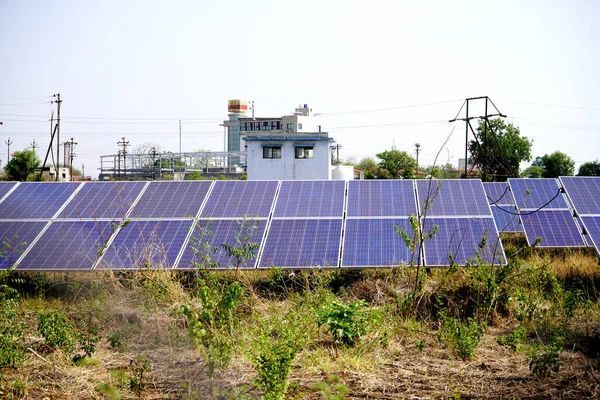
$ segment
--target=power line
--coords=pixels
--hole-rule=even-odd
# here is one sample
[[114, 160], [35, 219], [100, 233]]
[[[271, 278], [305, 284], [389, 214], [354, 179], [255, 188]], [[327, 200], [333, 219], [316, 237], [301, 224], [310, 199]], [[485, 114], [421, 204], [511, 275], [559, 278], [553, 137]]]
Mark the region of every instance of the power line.
[[540, 106], [549, 107], [560, 108], [571, 109], [575, 109], [595, 111], [600, 111], [600, 108], [586, 107], [578, 106], [562, 105], [542, 103], [530, 102], [525, 101], [507, 100], [498, 100], [498, 101], [510, 103], [523, 104]]
[[430, 106], [449, 103], [453, 103], [459, 101], [464, 101], [464, 99], [456, 99], [452, 100], [448, 100], [429, 103], [425, 103], [419, 104], [398, 106], [385, 108], [373, 109], [359, 110], [338, 112], [322, 113], [314, 114], [317, 116], [336, 116], [358, 114], [392, 111], [402, 109], [414, 108]]

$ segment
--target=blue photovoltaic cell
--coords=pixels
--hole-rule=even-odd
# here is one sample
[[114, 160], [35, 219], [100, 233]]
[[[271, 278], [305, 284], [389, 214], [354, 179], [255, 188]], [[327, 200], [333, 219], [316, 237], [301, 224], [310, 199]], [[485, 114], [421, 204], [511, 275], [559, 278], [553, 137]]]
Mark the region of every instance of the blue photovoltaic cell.
[[[403, 240], [395, 231], [395, 226], [403, 228], [410, 234], [411, 230], [408, 219], [347, 219], [344, 237], [342, 267], [389, 267], [409, 264], [411, 260], [411, 253]], [[416, 266], [418, 260], [415, 257], [414, 262]]]
[[307, 267], [337, 267], [339, 256], [341, 237], [342, 219], [288, 219], [283, 220], [273, 220], [269, 229], [260, 263], [260, 268], [280, 267], [284, 268]]
[[282, 181], [274, 213], [274, 217], [342, 217], [345, 192], [345, 181], [338, 180], [322, 181]]
[[491, 208], [494, 219], [496, 223], [497, 229], [500, 232], [513, 232], [511, 233], [523, 232], [523, 228], [520, 223], [519, 216], [510, 213], [502, 210], [508, 210], [515, 214], [518, 211], [512, 206], [501, 206], [502, 209], [496, 206], [491, 205]]
[[597, 252], [600, 254], [600, 216], [582, 216], [581, 219], [587, 232], [587, 233]]
[[59, 210], [81, 183], [61, 182], [23, 182], [3, 201], [0, 204], [0, 218], [5, 219], [28, 219], [40, 218], [38, 219], [50, 218]]
[[376, 216], [386, 217], [416, 215], [417, 213], [415, 192], [412, 180], [351, 180], [349, 183], [348, 193], [347, 216], [351, 217], [358, 216]]
[[568, 209], [568, 206], [560, 190], [557, 182], [555, 178], [516, 179], [510, 178], [508, 181], [514, 196], [516, 206], [520, 209], [537, 209], [543, 207], [546, 209]]
[[268, 218], [270, 213], [271, 208], [277, 187], [279, 181], [215, 181], [215, 183], [200, 217], [207, 218], [237, 218], [245, 216], [252, 218]]
[[10, 267], [16, 262], [23, 252], [41, 231], [48, 222], [5, 222], [0, 221], [0, 269], [5, 269]]
[[152, 181], [148, 186], [128, 217], [135, 218], [176, 218], [195, 217], [199, 210], [213, 181]]
[[[255, 257], [242, 261], [239, 265], [235, 257], [228, 256], [223, 245], [239, 247], [235, 237], [240, 238], [242, 243], [248, 244], [253, 243], [261, 244], [267, 221], [263, 220], [200, 220], [194, 230], [186, 248], [178, 264], [177, 269], [219, 268], [255, 268]], [[258, 247], [252, 251], [257, 255]], [[247, 240], [242, 239], [248, 236]]]
[[429, 206], [427, 212], [428, 216], [491, 216], [487, 198], [480, 180], [445, 180], [441, 181], [441, 186], [438, 194], [438, 180], [427, 180], [416, 180], [421, 212], [424, 213], [425, 207], [425, 201], [428, 199]]
[[546, 210], [545, 209], [524, 216], [522, 211], [521, 219], [528, 243], [530, 246], [536, 241], [537, 237], [541, 237], [542, 241], [536, 247], [575, 247], [586, 246], [580, 233], [571, 211], [567, 210]]
[[141, 221], [137, 220], [129, 223], [120, 230], [112, 243], [108, 248], [97, 267], [99, 269], [144, 269], [148, 268], [157, 269], [171, 268], [175, 261], [183, 245], [193, 221], [180, 220], [176, 221]]
[[513, 199], [512, 193], [509, 189], [508, 183], [504, 182], [483, 182], [483, 186], [490, 205], [494, 204], [502, 206], [507, 205], [515, 205], [514, 198]]
[[560, 179], [562, 182], [568, 196], [571, 200], [575, 209], [579, 215], [600, 215], [600, 177], [561, 177]]
[[111, 221], [54, 221], [30, 250], [18, 266], [16, 270], [90, 270], [97, 259], [98, 255], [109, 239], [113, 230]]
[[0, 200], [18, 183], [16, 182], [0, 182]]
[[58, 218], [110, 218], [119, 219], [124, 217], [146, 183], [147, 182], [87, 182], [68, 204]]
[[[435, 225], [440, 228], [434, 237], [428, 239], [424, 242], [425, 260], [425, 266], [450, 266], [450, 253], [454, 262], [459, 265], [464, 265], [470, 261], [475, 262], [478, 257], [489, 263], [502, 264], [506, 263], [502, 247], [498, 240], [498, 236], [492, 218], [429, 218], [424, 221], [424, 228], [427, 233]], [[479, 247], [487, 232], [487, 238], [483, 250]]]

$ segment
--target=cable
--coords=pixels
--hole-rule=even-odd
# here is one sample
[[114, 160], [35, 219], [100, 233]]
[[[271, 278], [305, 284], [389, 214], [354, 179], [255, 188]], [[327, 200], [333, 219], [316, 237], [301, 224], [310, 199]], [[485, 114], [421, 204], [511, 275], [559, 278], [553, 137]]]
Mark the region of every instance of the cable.
[[14, 106], [27, 105], [44, 104], [51, 103], [48, 101], [44, 102], [36, 102], [24, 103], [20, 103], [4, 104], [0, 103], [0, 107], [7, 106]]
[[496, 100], [499, 101], [507, 102], [509, 103], [524, 104], [540, 106], [551, 107], [561, 108], [574, 109], [588, 110], [593, 111], [600, 111], [600, 108], [583, 107], [579, 106], [558, 105], [554, 104], [540, 103], [522, 101], [508, 100]]
[[362, 114], [366, 113], [381, 112], [390, 111], [402, 109], [415, 108], [429, 106], [442, 104], [451, 103], [463, 100], [464, 99], [456, 99], [452, 100], [448, 100], [429, 103], [399, 106], [394, 107], [375, 109], [359, 110], [340, 112], [320, 113], [314, 114], [317, 116], [336, 116], [356, 114]]
[[559, 189], [556, 195], [546, 203], [537, 209], [529, 212], [524, 213], [516, 212], [517, 213], [505, 209], [500, 206], [495, 202], [490, 197], [486, 195], [486, 196], [492, 203], [494, 205], [499, 209], [510, 214], [515, 215], [524, 216], [533, 214], [541, 210], [547, 206], [553, 201], [562, 193], [562, 189]]
[[505, 196], [509, 189], [509, 186], [507, 185], [503, 193], [498, 200], [495, 201], [490, 198], [490, 197], [486, 195], [488, 198], [493, 204], [497, 205], [498, 202]]

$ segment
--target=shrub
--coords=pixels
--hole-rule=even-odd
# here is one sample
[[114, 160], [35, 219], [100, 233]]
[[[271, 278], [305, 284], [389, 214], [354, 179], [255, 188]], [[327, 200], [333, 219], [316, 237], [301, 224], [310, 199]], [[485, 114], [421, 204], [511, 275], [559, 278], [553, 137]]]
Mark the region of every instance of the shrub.
[[531, 347], [528, 356], [528, 364], [531, 372], [538, 377], [548, 377], [553, 372], [558, 372], [560, 367], [560, 353], [562, 346], [556, 342], [546, 346], [539, 344]]
[[527, 332], [525, 327], [521, 326], [510, 333], [506, 335], [497, 337], [497, 344], [508, 347], [511, 351], [515, 352], [519, 350], [520, 345], [523, 343], [526, 338]]
[[54, 350], [59, 349], [63, 350], [66, 354], [72, 352], [74, 345], [74, 340], [75, 334], [72, 322], [67, 317], [63, 311], [53, 311], [40, 313], [38, 316], [38, 321], [37, 330], [43, 337], [47, 346]]
[[370, 314], [365, 307], [367, 303], [363, 300], [358, 300], [353, 302], [346, 304], [337, 301], [333, 301], [323, 307], [318, 313], [318, 318], [319, 326], [326, 325], [329, 332], [335, 340], [351, 347], [368, 332], [371, 317], [377, 320], [378, 316], [374, 313]]
[[478, 323], [470, 317], [465, 323], [455, 318], [450, 318], [444, 316], [439, 334], [440, 340], [444, 342], [452, 348], [454, 355], [463, 360], [469, 360], [474, 356], [482, 336], [486, 328], [486, 323]]
[[25, 358], [25, 353], [24, 332], [25, 326], [17, 311], [18, 303], [18, 293], [13, 289], [0, 284], [0, 378], [2, 375], [2, 370], [9, 368], [16, 368], [22, 363]]

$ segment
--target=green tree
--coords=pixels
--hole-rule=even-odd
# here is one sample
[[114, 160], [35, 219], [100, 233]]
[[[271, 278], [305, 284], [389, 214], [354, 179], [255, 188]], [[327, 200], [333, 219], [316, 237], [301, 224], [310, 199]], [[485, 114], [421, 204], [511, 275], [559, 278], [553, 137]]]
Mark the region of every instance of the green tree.
[[376, 177], [378, 170], [378, 166], [376, 162], [373, 158], [369, 157], [363, 157], [360, 161], [356, 166], [356, 168], [364, 173], [366, 179], [373, 179]]
[[471, 156], [471, 163], [478, 167], [482, 175], [482, 179], [489, 181], [504, 181], [509, 177], [519, 177], [519, 164], [523, 161], [529, 161], [531, 158], [531, 152], [532, 142], [526, 136], [521, 136], [519, 128], [498, 118], [490, 121], [491, 130], [484, 120], [480, 122], [476, 132], [476, 139], [471, 141], [469, 145], [469, 149]]
[[4, 168], [6, 174], [9, 179], [20, 181], [25, 181], [32, 175], [35, 169], [40, 167], [41, 163], [40, 159], [38, 158], [33, 150], [24, 149], [26, 150], [15, 152], [13, 157]]
[[417, 166], [415, 159], [405, 152], [397, 150], [389, 150], [375, 155], [380, 161], [378, 165], [382, 169], [389, 171], [390, 177], [396, 179], [401, 177], [406, 178], [413, 178], [413, 173]]
[[600, 176], [600, 163], [597, 159], [596, 161], [583, 163], [579, 168], [578, 174], [576, 175], [581, 176]]
[[522, 172], [521, 176], [527, 178], [541, 178], [543, 175], [544, 171], [544, 167], [542, 166], [537, 166], [532, 164], [531, 166], [527, 168]]
[[555, 151], [555, 152], [549, 155], [547, 154], [542, 157], [542, 160], [544, 168], [543, 177], [546, 178], [555, 178], [561, 176], [573, 176], [575, 169], [575, 162], [567, 155], [559, 151]]

